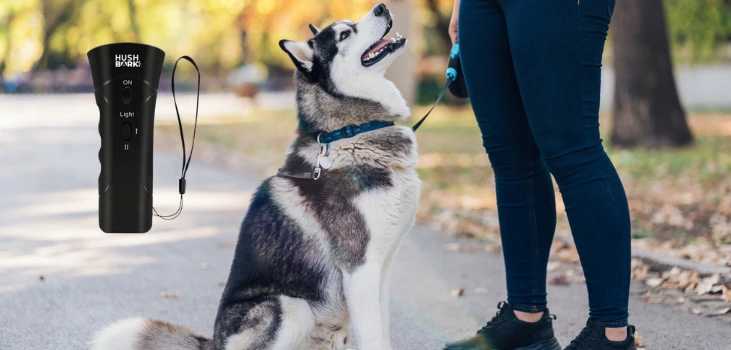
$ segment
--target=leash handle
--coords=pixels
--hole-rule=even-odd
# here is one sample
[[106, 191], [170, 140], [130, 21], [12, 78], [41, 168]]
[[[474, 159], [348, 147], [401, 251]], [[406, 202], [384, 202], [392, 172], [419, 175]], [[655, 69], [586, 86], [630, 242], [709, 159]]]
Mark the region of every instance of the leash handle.
[[447, 80], [445, 84], [439, 94], [435, 102], [428, 112], [411, 128], [415, 132], [421, 125], [426, 119], [441, 100], [445, 94], [451, 84], [454, 80], [455, 79], [451, 76], [450, 75], [448, 70], [447, 76]]
[[[188, 56], [181, 56], [175, 63], [172, 72], [171, 83], [171, 87], [179, 128], [181, 139], [183, 154], [183, 159], [181, 171], [181, 177], [179, 180], [179, 186], [180, 200], [178, 209], [173, 214], [165, 215], [159, 215], [153, 206], [152, 210], [154, 215], [165, 220], [172, 220], [176, 218], [182, 213], [183, 207], [183, 196], [186, 191], [186, 181], [185, 177], [189, 167], [193, 153], [197, 128], [200, 91], [200, 80], [201, 78], [199, 68], [193, 59]], [[175, 73], [178, 63], [182, 59], [188, 61], [191, 63], [197, 72], [197, 90], [195, 116], [194, 128], [190, 151], [186, 161], [186, 153], [185, 142], [182, 123], [175, 95], [175, 86], [174, 81]]]

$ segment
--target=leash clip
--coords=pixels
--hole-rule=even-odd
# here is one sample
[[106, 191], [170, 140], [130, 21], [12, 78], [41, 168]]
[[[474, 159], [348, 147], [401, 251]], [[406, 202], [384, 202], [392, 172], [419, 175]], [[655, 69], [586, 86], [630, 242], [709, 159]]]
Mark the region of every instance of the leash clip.
[[320, 151], [319, 156], [325, 156], [325, 157], [329, 155], [329, 144], [320, 144]]
[[329, 144], [325, 143], [321, 143], [320, 138], [321, 133], [317, 135], [317, 141], [320, 146], [320, 151], [317, 157], [315, 169], [313, 171], [313, 180], [316, 180], [320, 178], [322, 170], [322, 168], [327, 169], [331, 168], [333, 164], [332, 159], [328, 157], [329, 153]]

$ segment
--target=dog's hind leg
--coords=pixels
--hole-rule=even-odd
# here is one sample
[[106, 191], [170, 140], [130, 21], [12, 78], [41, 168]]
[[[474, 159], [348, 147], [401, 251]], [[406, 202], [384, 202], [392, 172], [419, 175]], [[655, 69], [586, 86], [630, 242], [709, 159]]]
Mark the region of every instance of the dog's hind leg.
[[229, 350], [269, 349], [274, 343], [282, 322], [282, 305], [277, 297], [264, 297], [252, 300], [248, 300], [222, 305], [217, 316], [213, 337], [214, 349]]
[[216, 328], [216, 334], [214, 335], [215, 349], [232, 350], [250, 350], [254, 349], [279, 350], [309, 350], [307, 336], [311, 331], [314, 324], [313, 312], [308, 302], [302, 299], [280, 296], [278, 297], [268, 297], [262, 300], [239, 303], [228, 307], [217, 317]]
[[279, 297], [282, 307], [282, 321], [281, 326], [277, 333], [276, 338], [272, 346], [267, 349], [276, 350], [314, 350], [319, 348], [314, 348], [309, 345], [310, 341], [309, 336], [312, 332], [315, 325], [315, 318], [311, 306], [307, 301], [303, 299], [281, 296]]
[[349, 311], [357, 343], [360, 350], [391, 350], [384, 342], [383, 326], [381, 314], [381, 295], [382, 264], [373, 262], [368, 262], [352, 272], [344, 271], [344, 290]]

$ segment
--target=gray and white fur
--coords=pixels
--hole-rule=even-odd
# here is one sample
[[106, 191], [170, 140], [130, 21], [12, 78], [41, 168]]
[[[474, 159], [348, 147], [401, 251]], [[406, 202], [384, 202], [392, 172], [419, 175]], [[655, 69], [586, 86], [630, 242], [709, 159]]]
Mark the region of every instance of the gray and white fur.
[[[255, 194], [241, 227], [231, 271], [220, 302], [212, 339], [205, 338], [181, 327], [155, 320], [127, 319], [111, 325], [97, 334], [91, 344], [93, 350], [262, 350], [346, 349], [355, 339], [360, 350], [390, 350], [388, 292], [391, 267], [395, 253], [413, 223], [420, 192], [420, 181], [414, 168], [417, 163], [416, 141], [412, 129], [401, 126], [391, 126], [333, 142], [329, 145], [333, 166], [324, 171], [318, 180], [276, 176], [266, 179]], [[286, 173], [308, 172], [315, 168], [320, 149], [316, 137], [319, 133], [376, 120], [391, 121], [404, 119], [411, 113], [399, 91], [383, 74], [403, 49], [407, 41], [401, 37], [382, 40], [391, 28], [392, 17], [385, 5], [379, 4], [357, 23], [346, 21], [337, 22], [322, 30], [310, 25], [314, 37], [306, 42], [282, 41], [280, 45], [296, 66], [297, 99], [299, 124], [298, 135], [290, 148], [282, 171]]]

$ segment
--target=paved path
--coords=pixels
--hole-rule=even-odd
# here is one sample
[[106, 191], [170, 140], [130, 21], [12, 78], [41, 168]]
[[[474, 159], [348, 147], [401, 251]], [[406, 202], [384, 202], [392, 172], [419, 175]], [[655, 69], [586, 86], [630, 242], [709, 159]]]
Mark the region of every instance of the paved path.
[[[100, 327], [120, 318], [136, 315], [159, 318], [187, 326], [210, 335], [219, 297], [230, 266], [238, 227], [257, 179], [194, 161], [190, 169], [184, 214], [176, 221], [155, 220], [152, 231], [144, 235], [105, 235], [97, 227], [97, 190], [99, 138], [95, 126], [87, 124], [82, 126], [64, 127], [28, 127], [0, 128], [0, 350], [50, 350], [83, 349], [90, 335]], [[495, 306], [505, 295], [501, 257], [482, 252], [458, 253], [445, 251], [444, 244], [451, 239], [423, 227], [417, 227], [408, 238], [398, 256], [395, 266], [392, 296], [392, 333], [395, 349], [439, 349], [444, 341], [471, 333], [495, 312]], [[647, 304], [633, 296], [631, 306], [632, 318], [651, 349], [731, 349], [729, 338], [731, 327], [716, 320], [673, 310], [667, 306]], [[551, 310], [559, 315], [555, 327], [563, 345], [579, 332], [585, 320], [586, 296], [583, 286], [549, 287]], [[162, 212], [169, 212], [177, 205], [176, 186], [180, 159], [179, 155], [155, 154], [155, 203]], [[448, 290], [465, 287], [466, 295], [458, 299], [448, 295]], [[181, 298], [164, 298], [161, 293], [178, 293]], [[487, 293], [475, 294], [476, 287], [487, 287]]]

